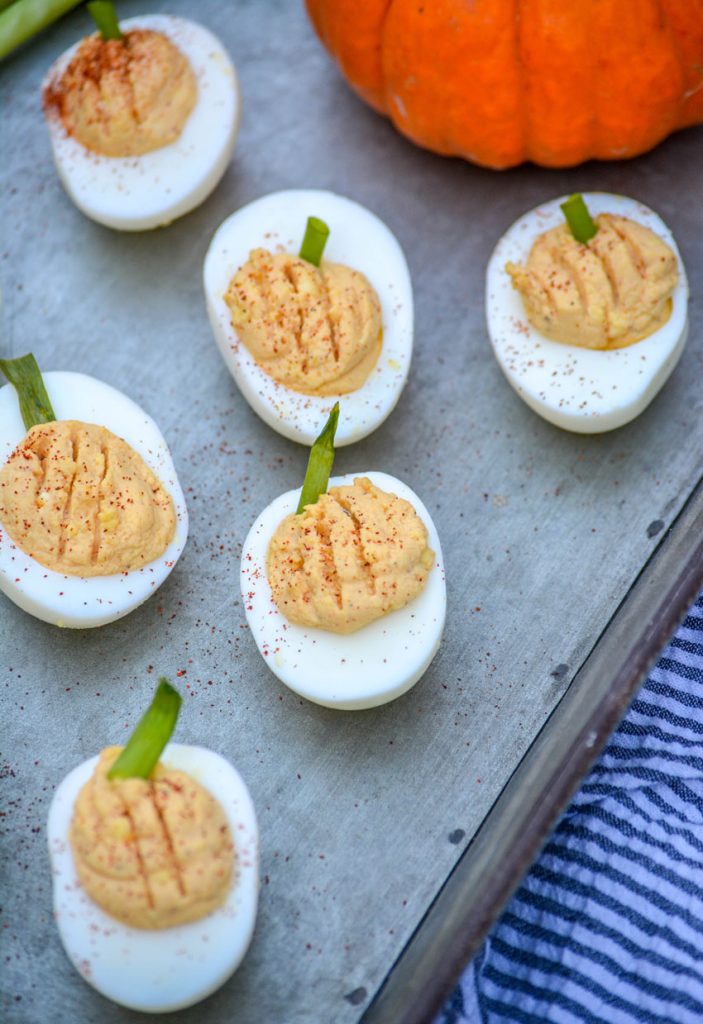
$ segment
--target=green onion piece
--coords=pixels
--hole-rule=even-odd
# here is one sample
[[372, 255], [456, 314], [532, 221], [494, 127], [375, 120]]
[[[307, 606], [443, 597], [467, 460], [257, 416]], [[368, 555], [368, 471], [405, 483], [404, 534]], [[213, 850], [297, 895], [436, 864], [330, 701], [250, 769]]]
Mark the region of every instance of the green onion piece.
[[326, 223], [317, 217], [309, 216], [307, 222], [305, 233], [299, 254], [301, 258], [319, 267], [322, 256], [330, 231]]
[[182, 700], [180, 694], [163, 676], [160, 680], [151, 704], [135, 728], [125, 747], [108, 772], [108, 778], [149, 778], [173, 732], [178, 716]]
[[82, 0], [16, 0], [0, 12], [0, 60], [6, 56], [79, 4]]
[[113, 3], [108, 0], [92, 0], [86, 5], [88, 11], [101, 35], [101, 38], [106, 41], [113, 39], [119, 40], [123, 38]]
[[34, 355], [30, 353], [21, 357], [9, 360], [0, 359], [0, 371], [15, 388], [18, 395], [20, 410], [26, 429], [31, 429], [34, 425], [54, 421], [56, 417], [44, 385], [43, 379]]
[[339, 401], [334, 406], [324, 427], [311, 448], [307, 469], [296, 514], [300, 514], [306, 506], [316, 503], [321, 494], [326, 492], [334, 458], [334, 441], [339, 415]]
[[561, 206], [563, 212], [573, 236], [578, 242], [585, 244], [596, 234], [598, 229], [590, 214], [581, 194], [577, 193], [570, 196]]

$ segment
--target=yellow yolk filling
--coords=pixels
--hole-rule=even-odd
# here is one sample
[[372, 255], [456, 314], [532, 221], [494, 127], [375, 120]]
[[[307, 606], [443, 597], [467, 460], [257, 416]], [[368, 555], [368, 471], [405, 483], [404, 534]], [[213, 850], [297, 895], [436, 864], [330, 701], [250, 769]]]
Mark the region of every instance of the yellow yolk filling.
[[176, 516], [172, 498], [138, 453], [126, 442], [102, 426], [74, 421], [56, 421], [34, 426], [0, 471], [0, 522], [20, 549], [48, 568], [64, 574], [86, 577], [108, 575], [140, 568], [162, 555], [175, 534]]
[[110, 915], [137, 929], [160, 929], [193, 921], [210, 913], [223, 903], [232, 885], [235, 853], [229, 826], [223, 809], [209, 792], [186, 773], [168, 768], [159, 762], [149, 779], [107, 779], [107, 773], [122, 749], [116, 746], [103, 750], [93, 775], [77, 796], [71, 827], [70, 840], [78, 877], [87, 894]]
[[97, 34], [84, 39], [60, 79], [50, 84], [45, 93], [45, 107], [57, 110], [67, 132], [88, 149], [108, 157], [128, 157], [142, 155], [172, 143], [179, 137], [197, 99], [197, 81], [188, 60], [164, 34], [150, 30], [136, 29], [126, 32], [122, 40], [104, 40]]
[[505, 265], [515, 287], [520, 292], [529, 321], [541, 333], [554, 340], [594, 349], [619, 348], [641, 340], [660, 328], [670, 316], [672, 295], [678, 281], [677, 256], [662, 239], [649, 229], [625, 217], [603, 214], [594, 219], [599, 231], [585, 245], [576, 241], [566, 223], [541, 234], [533, 244], [526, 267], [512, 263]]
[[404, 607], [422, 592], [434, 562], [434, 554], [428, 546], [427, 529], [409, 502], [374, 486], [367, 478], [356, 478], [353, 485], [334, 487], [298, 515], [290, 515], [279, 525], [269, 545], [267, 572], [274, 600], [280, 612], [293, 623], [320, 628], [337, 633], [351, 633], [390, 612]]
[[276, 381], [296, 391], [306, 394], [324, 396], [345, 394], [360, 389], [377, 363], [382, 345], [382, 320], [380, 303], [376, 292], [363, 274], [342, 264], [323, 262], [320, 268], [304, 260], [285, 253], [274, 254], [264, 249], [256, 249], [234, 276], [225, 295], [233, 326], [242, 342], [262, 369]]

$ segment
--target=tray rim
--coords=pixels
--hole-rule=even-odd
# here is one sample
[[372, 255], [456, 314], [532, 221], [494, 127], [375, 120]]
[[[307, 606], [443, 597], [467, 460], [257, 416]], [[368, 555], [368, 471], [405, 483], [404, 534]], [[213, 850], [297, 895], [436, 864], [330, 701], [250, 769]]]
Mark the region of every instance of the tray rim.
[[[482, 822], [359, 1019], [359, 1024], [425, 1024], [433, 1021], [464, 970], [554, 830], [558, 820], [629, 707], [650, 670], [703, 587], [703, 474], [691, 489], [681, 509], [635, 579]], [[525, 800], [525, 788], [532, 787], [533, 798]]]

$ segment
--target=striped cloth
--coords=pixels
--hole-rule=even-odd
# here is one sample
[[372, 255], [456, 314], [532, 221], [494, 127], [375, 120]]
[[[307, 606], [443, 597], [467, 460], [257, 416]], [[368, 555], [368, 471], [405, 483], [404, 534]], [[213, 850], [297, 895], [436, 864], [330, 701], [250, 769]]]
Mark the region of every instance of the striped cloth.
[[438, 1017], [436, 1024], [469, 1024], [606, 1022], [610, 1024], [701, 1024], [703, 1020], [703, 598], [702, 594], [670, 643], [536, 863]]

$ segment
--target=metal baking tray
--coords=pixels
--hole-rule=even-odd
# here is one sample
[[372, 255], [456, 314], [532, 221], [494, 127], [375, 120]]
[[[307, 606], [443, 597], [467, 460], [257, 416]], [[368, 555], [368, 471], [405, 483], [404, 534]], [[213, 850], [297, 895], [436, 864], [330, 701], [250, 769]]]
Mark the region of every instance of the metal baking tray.
[[701, 482], [643, 570], [480, 827], [364, 1015], [363, 1024], [419, 1024], [433, 1017], [550, 833], [558, 817], [628, 707], [644, 677], [703, 586], [703, 482]]
[[[632, 194], [657, 210], [674, 231], [694, 286], [702, 270], [701, 130], [683, 132], [639, 160], [557, 172], [528, 167], [497, 174], [417, 150], [351, 94], [314, 36], [300, 4], [259, 0], [225, 5], [203, 0], [196, 17], [219, 35], [236, 61], [244, 94], [244, 121], [234, 160], [216, 193], [197, 211], [161, 231], [136, 235], [114, 233], [85, 219], [63, 194], [54, 171], [39, 104], [40, 79], [56, 55], [86, 30], [85, 14], [75, 12], [1, 67], [0, 92], [3, 112], [0, 209], [3, 354], [33, 350], [44, 368], [82, 370], [124, 390], [155, 417], [170, 445], [189, 504], [192, 528], [186, 552], [166, 585], [141, 609], [111, 626], [75, 633], [44, 626], [2, 598], [0, 613], [4, 797], [3, 1020], [32, 1024], [51, 1019], [112, 1023], [143, 1019], [102, 999], [77, 976], [64, 954], [53, 923], [44, 820], [55, 784], [103, 743], [118, 741], [139, 715], [157, 674], [170, 675], [187, 695], [176, 739], [206, 744], [231, 759], [248, 783], [258, 810], [262, 839], [260, 914], [252, 947], [235, 977], [207, 1002], [173, 1019], [304, 1024], [422, 1020], [434, 1007], [523, 871], [701, 578], [700, 480], [703, 473], [703, 351], [700, 307], [691, 302], [691, 334], [680, 365], [654, 404], [634, 423], [610, 435], [580, 437], [556, 430], [531, 413], [505, 382], [487, 344], [483, 304], [485, 263], [498, 237], [519, 214], [549, 197], [584, 188]], [[247, 632], [237, 589], [240, 543], [263, 505], [300, 482], [307, 454], [259, 422], [236, 390], [210, 336], [201, 285], [202, 260], [214, 230], [231, 211], [265, 192], [292, 187], [330, 188], [362, 202], [389, 223], [409, 257], [416, 302], [416, 347], [409, 383], [394, 414], [372, 437], [338, 453], [337, 472], [381, 469], [406, 480], [427, 504], [442, 539], [448, 575], [448, 621], [442, 648], [426, 676], [406, 697], [374, 712], [337, 713], [300, 701], [269, 673]], [[121, 0], [121, 16], [139, 13], [139, 3]], [[169, 12], [193, 13], [183, 2], [170, 2]]]

